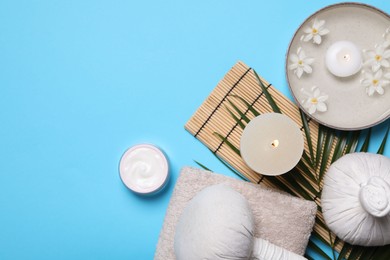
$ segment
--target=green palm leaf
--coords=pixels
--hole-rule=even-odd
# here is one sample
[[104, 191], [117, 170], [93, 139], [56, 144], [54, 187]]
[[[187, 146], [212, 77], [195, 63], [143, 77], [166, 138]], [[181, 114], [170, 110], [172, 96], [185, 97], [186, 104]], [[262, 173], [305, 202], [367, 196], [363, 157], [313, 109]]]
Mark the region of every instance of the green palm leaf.
[[352, 132], [347, 145], [345, 152], [346, 154], [350, 153], [354, 153], [355, 152], [358, 145], [359, 139], [361, 132], [362, 131], [356, 131]]
[[337, 259], [337, 260], [341, 260], [344, 259], [351, 249], [353, 247], [350, 244], [346, 243], [345, 242], [341, 250], [340, 251], [339, 255]]
[[325, 259], [330, 260], [332, 260], [320, 247], [316, 245], [313, 241], [309, 240], [308, 247], [321, 256]]
[[386, 144], [386, 143], [388, 136], [390, 128], [390, 123], [387, 128], [387, 130], [384, 137], [382, 142], [377, 152], [377, 154], [381, 154], [383, 155]]
[[361, 254], [359, 259], [373, 259], [374, 254], [375, 254], [378, 249], [378, 247], [367, 247], [369, 248], [365, 248], [362, 254]]
[[316, 183], [317, 181], [316, 176], [312, 174], [312, 172], [306, 164], [301, 160], [300, 160], [298, 164], [298, 166], [304, 174], [314, 182]]
[[255, 76], [259, 85], [260, 86], [262, 91], [266, 97], [267, 100], [271, 107], [275, 113], [281, 113], [281, 111], [277, 104], [276, 103], [266, 87], [264, 85], [257, 73], [253, 70]]
[[246, 105], [247, 109], [252, 112], [254, 116], [257, 116], [261, 114], [252, 106], [254, 105], [249, 104], [246, 100], [241, 97], [237, 95], [229, 95], [236, 98], [237, 98]]
[[213, 172], [211, 169], [210, 171], [210, 169], [199, 162], [195, 160], [194, 161], [195, 163], [203, 169], [208, 171]]
[[385, 245], [387, 246], [379, 247], [378, 247], [374, 254], [373, 254], [371, 259], [390, 259], [390, 245]]
[[[334, 249], [335, 247], [335, 243], [336, 245], [335, 239], [334, 241], [332, 237], [332, 233], [329, 229], [328, 234], [329, 232], [329, 239], [331, 248]], [[333, 259], [336, 259], [336, 255], [335, 250], [332, 250], [332, 253]]]
[[303, 151], [302, 158], [309, 166], [310, 164], [310, 167], [313, 167], [313, 165], [312, 161], [307, 154], [306, 151]]
[[319, 172], [319, 177], [318, 179], [319, 183], [321, 182], [323, 177], [325, 173], [325, 171], [331, 151], [333, 140], [335, 133], [333, 129], [327, 128], [326, 128], [325, 133], [326, 131], [326, 134], [322, 156]]
[[238, 114], [240, 115], [241, 119], [242, 119], [247, 123], [251, 122], [250, 121], [250, 119], [244, 114], [246, 113], [241, 112], [241, 111], [234, 103], [229, 100], [227, 100], [229, 103]]
[[309, 124], [308, 126], [308, 121], [306, 116], [302, 110], [300, 108], [299, 112], [300, 111], [301, 118], [303, 125], [304, 130], [307, 142], [310, 154], [311, 165], [314, 165], [314, 152], [311, 138]]
[[360, 150], [360, 152], [368, 152], [369, 142], [370, 144], [371, 132], [371, 127], [370, 130], [369, 128], [364, 142]]
[[362, 254], [363, 253], [365, 248], [361, 246], [354, 246], [351, 250], [349, 256], [348, 255], [348, 260], [355, 260], [359, 259]]
[[226, 109], [232, 117], [241, 128], [244, 129], [245, 127], [244, 123], [240, 120], [241, 119], [237, 117], [229, 108], [225, 106]]
[[296, 168], [293, 168], [288, 174], [292, 175], [291, 177], [298, 183], [307, 190], [311, 192], [314, 196], [311, 196], [310, 200], [311, 199], [312, 201], [312, 197], [318, 196], [318, 192], [315, 186], [314, 188], [309, 181], [301, 175], [299, 171], [296, 170]]
[[345, 149], [347, 142], [348, 133], [346, 132], [341, 132], [341, 134], [340, 134], [337, 142], [335, 148], [332, 159], [331, 158], [331, 163], [335, 162], [338, 159], [344, 154]]
[[317, 147], [316, 151], [315, 164], [315, 168], [317, 168], [318, 167], [321, 156], [323, 145], [323, 143], [325, 135], [325, 127], [321, 125], [319, 125], [318, 130]]
[[296, 192], [295, 191], [294, 193], [295, 195], [297, 191], [299, 195], [300, 195], [306, 199], [308, 200], [312, 200], [312, 196], [303, 188], [303, 185], [299, 184], [299, 182], [291, 174], [291, 172], [290, 172], [275, 178], [277, 179], [279, 178], [287, 180], [288, 183], [293, 187]]
[[237, 147], [230, 142], [227, 138], [216, 132], [214, 132], [214, 135], [218, 137], [221, 141], [229, 146], [237, 155], [241, 156], [240, 151]]
[[270, 182], [276, 187], [281, 187], [279, 188], [286, 192], [292, 195], [297, 194], [287, 186], [281, 181], [277, 178], [273, 176], [262, 176]]
[[324, 244], [329, 246], [330, 248], [330, 246], [329, 242], [322, 237], [318, 232], [314, 230], [312, 234], [313, 235], [314, 233], [314, 236], [312, 237], [314, 241], [314, 238], [317, 239]]
[[[317, 216], [316, 217], [316, 223], [320, 226], [325, 229], [327, 229], [327, 227], [325, 223]], [[319, 205], [318, 208], [321, 212], [322, 210], [320, 206]]]

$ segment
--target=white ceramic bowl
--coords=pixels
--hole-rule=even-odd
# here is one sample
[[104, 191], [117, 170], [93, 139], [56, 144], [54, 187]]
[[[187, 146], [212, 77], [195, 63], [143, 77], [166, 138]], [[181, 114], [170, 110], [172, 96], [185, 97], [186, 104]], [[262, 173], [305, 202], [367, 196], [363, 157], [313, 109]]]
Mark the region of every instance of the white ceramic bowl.
[[[374, 93], [371, 97], [366, 93], [367, 89], [361, 81], [367, 77], [366, 73], [371, 72], [371, 66], [364, 63], [368, 58], [364, 56], [364, 50], [375, 50], [375, 46], [381, 44], [385, 41], [383, 36], [390, 25], [390, 16], [384, 12], [372, 6], [356, 3], [340, 3], [323, 8], [311, 15], [302, 23], [293, 36], [286, 55], [286, 75], [288, 84], [296, 102], [307, 115], [323, 125], [342, 130], [355, 130], [367, 128], [382, 122], [390, 117], [390, 84], [384, 87], [384, 94]], [[326, 53], [333, 44], [340, 41], [346, 41], [351, 42], [358, 47], [363, 57], [363, 65], [360, 71], [348, 77], [338, 77], [331, 73], [327, 67], [325, 61]], [[327, 112], [317, 112], [310, 114], [303, 104], [306, 94], [300, 90], [310, 91], [314, 85], [325, 95], [329, 95], [326, 101]], [[290, 59], [291, 55], [297, 53], [298, 48], [304, 51], [307, 57], [314, 58], [314, 62], [311, 64], [312, 72], [303, 74], [299, 79], [294, 72], [294, 68], [288, 68], [293, 63]], [[313, 43], [313, 39], [306, 42], [302, 38], [309, 34], [307, 28], [313, 26], [315, 19], [319, 21], [326, 21], [322, 29], [330, 30], [327, 34], [323, 35], [320, 44]], [[383, 74], [390, 73], [390, 68], [383, 68]]]

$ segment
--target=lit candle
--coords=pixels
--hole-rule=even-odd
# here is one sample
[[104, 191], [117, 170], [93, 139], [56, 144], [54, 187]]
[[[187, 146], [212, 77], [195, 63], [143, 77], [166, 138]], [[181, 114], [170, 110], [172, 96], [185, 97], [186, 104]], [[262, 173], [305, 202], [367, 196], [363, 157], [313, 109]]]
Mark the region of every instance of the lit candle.
[[241, 137], [240, 146], [241, 155], [246, 164], [252, 169], [260, 174], [273, 176], [282, 174], [288, 172], [296, 166], [302, 156], [304, 143], [302, 134], [297, 124], [288, 117], [282, 114], [276, 113], [268, 113], [259, 116], [251, 120], [244, 130]]
[[132, 147], [125, 152], [121, 158], [119, 168], [120, 176], [123, 182], [128, 188], [137, 193], [144, 194], [149, 194], [157, 191], [161, 189], [167, 181], [168, 177], [168, 162], [162, 151], [153, 145], [141, 144]]
[[326, 65], [329, 71], [336, 76], [341, 77], [346, 77], [351, 76], [357, 73], [361, 69], [362, 63], [362, 58], [360, 50], [358, 49], [356, 45], [349, 41], [339, 41], [332, 44], [328, 49], [326, 53], [325, 60]]

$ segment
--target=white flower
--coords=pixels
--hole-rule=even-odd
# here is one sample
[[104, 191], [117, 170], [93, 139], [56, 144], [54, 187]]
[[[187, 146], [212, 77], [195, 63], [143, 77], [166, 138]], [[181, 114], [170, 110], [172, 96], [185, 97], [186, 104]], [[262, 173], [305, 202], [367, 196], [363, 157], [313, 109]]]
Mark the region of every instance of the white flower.
[[324, 27], [325, 23], [325, 20], [319, 20], [315, 19], [311, 27], [309, 27], [305, 28], [304, 33], [305, 31], [306, 35], [304, 35], [300, 38], [305, 42], [307, 42], [313, 39], [313, 43], [320, 44], [321, 44], [322, 40], [321, 36], [323, 36], [329, 33], [329, 31], [328, 29]]
[[310, 114], [314, 114], [316, 111], [323, 112], [327, 111], [327, 106], [324, 102], [328, 99], [328, 95], [322, 94], [319, 89], [318, 87], [314, 86], [311, 88], [311, 92], [307, 92], [302, 87], [301, 92], [304, 94], [305, 98], [301, 102], [304, 107], [308, 112]]
[[289, 58], [291, 63], [288, 68], [294, 71], [294, 74], [296, 74], [298, 78], [302, 78], [301, 77], [304, 71], [305, 72], [309, 74], [312, 73], [312, 69], [310, 65], [314, 62], [314, 58], [306, 57], [306, 55], [304, 51], [299, 47], [297, 51], [297, 54], [291, 54]]
[[376, 92], [381, 95], [383, 96], [384, 92], [383, 86], [389, 85], [390, 81], [388, 80], [390, 77], [390, 73], [387, 73], [387, 74], [383, 76], [383, 72], [384, 71], [380, 70], [375, 73], [376, 74], [370, 73], [365, 73], [365, 77], [361, 82], [362, 86], [366, 87], [366, 91], [369, 96], [371, 96]]
[[389, 29], [388, 27], [383, 35], [384, 40], [383, 45], [384, 48], [386, 48], [390, 46], [390, 26]]
[[374, 72], [378, 71], [381, 67], [387, 68], [390, 67], [390, 64], [388, 59], [390, 58], [390, 50], [386, 50], [384, 46], [385, 45], [378, 45], [374, 51], [370, 50], [371, 51], [365, 51], [365, 53], [368, 59], [365, 61], [365, 65], [368, 65], [372, 67], [372, 71]]

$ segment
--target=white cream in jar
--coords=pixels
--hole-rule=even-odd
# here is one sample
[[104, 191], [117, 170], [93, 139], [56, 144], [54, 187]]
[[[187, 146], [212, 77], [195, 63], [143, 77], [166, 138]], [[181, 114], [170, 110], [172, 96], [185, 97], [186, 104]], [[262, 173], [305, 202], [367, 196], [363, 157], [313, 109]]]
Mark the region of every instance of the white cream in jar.
[[145, 144], [141, 144], [132, 147], [124, 153], [121, 159], [119, 168], [120, 176], [123, 182], [128, 188], [137, 193], [144, 194], [149, 194], [159, 190], [166, 184], [168, 177], [168, 162], [162, 151], [153, 145]]

